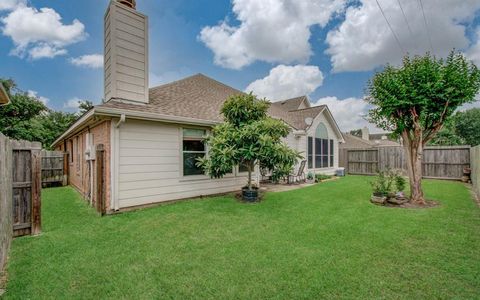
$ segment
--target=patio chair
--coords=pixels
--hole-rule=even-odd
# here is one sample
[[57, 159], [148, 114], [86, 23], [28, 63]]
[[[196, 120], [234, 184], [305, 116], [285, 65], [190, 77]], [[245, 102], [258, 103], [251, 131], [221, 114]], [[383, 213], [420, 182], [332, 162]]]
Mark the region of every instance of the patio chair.
[[288, 178], [288, 184], [302, 181], [305, 182], [305, 172], [306, 160], [302, 160], [300, 163], [300, 165], [297, 172], [289, 175]]

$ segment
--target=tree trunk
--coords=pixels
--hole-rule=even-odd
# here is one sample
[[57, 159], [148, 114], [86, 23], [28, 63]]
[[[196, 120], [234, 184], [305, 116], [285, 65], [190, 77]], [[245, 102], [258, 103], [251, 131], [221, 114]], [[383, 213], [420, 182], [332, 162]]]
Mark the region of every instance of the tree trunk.
[[253, 162], [249, 161], [247, 162], [248, 176], [248, 190], [252, 190], [252, 173], [253, 169], [254, 165], [253, 167]]
[[408, 133], [402, 134], [404, 142], [404, 146], [406, 157], [406, 161], [410, 187], [410, 202], [420, 205], [425, 205], [426, 203], [424, 198], [424, 194], [422, 188], [422, 167], [423, 145], [422, 140], [415, 133], [412, 141]]

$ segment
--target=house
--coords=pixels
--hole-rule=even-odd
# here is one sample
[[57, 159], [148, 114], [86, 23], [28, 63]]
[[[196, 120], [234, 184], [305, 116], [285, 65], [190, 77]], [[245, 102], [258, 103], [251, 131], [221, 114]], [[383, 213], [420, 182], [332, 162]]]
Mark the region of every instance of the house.
[[[95, 181], [98, 175], [95, 165], [95, 150], [98, 145], [103, 145], [105, 156], [104, 168], [105, 204], [108, 212], [153, 203], [235, 191], [245, 185], [247, 175], [243, 167], [237, 167], [222, 179], [210, 179], [196, 164], [196, 158], [208, 155], [208, 150], [202, 142], [203, 137], [208, 133], [211, 127], [222, 122], [221, 107], [228, 97], [242, 92], [201, 74], [194, 75], [180, 80], [152, 88], [148, 88], [148, 46], [147, 17], [135, 10], [134, 1], [111, 1], [105, 16], [105, 93], [104, 102], [88, 111], [58, 138], [53, 145], [56, 149], [69, 152], [69, 183], [92, 202], [96, 202]], [[339, 142], [343, 142], [343, 136], [327, 106], [311, 106], [306, 96], [272, 103], [268, 113], [273, 117], [283, 120], [292, 129], [285, 141], [292, 147], [303, 153], [308, 162], [308, 170], [333, 174], [338, 166], [338, 152]]]
[[391, 134], [387, 132], [381, 133], [370, 134], [368, 128], [364, 127], [361, 131], [361, 137], [359, 137], [350, 133], [343, 133], [343, 137], [345, 142], [340, 145], [340, 149], [350, 149], [369, 148], [382, 147], [401, 146], [400, 141], [395, 139], [391, 138]]

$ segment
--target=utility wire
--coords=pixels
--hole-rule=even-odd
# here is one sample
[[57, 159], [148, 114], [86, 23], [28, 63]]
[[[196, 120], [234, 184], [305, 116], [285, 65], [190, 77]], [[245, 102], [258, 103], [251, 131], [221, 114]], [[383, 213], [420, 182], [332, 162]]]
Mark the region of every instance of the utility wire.
[[393, 35], [398, 45], [402, 52], [402, 53], [406, 53], [405, 52], [398, 38], [393, 29], [384, 12], [378, 0], [376, 0], [376, 2], [385, 20]]
[[399, 6], [403, 15], [405, 21], [409, 31], [410, 35], [413, 41], [414, 37], [414, 36], [410, 26], [408, 20], [401, 4], [400, 0], [397, 0]]
[[430, 46], [432, 53], [432, 55], [434, 51], [431, 39], [427, 22], [423, 6], [422, 0], [417, 0], [419, 1], [422, 12], [423, 17], [426, 30], [428, 39], [429, 41]]

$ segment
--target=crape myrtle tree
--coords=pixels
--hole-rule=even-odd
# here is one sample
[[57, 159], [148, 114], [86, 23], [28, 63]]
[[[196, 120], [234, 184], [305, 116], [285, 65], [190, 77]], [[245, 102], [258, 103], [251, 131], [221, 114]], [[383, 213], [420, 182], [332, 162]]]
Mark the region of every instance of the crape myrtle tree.
[[411, 202], [421, 205], [425, 204], [424, 194], [421, 186], [422, 172], [422, 156], [424, 147], [441, 129], [446, 119], [453, 114], [458, 107], [466, 103], [472, 102], [480, 87], [480, 73], [477, 67], [466, 59], [462, 53], [452, 51], [446, 59], [438, 59], [428, 53], [424, 56], [416, 56], [412, 58], [407, 55], [403, 60], [403, 65], [399, 67], [387, 65], [384, 70], [375, 74], [368, 84], [369, 95], [366, 100], [373, 106], [369, 113], [369, 119], [382, 129], [391, 131], [402, 137], [406, 155], [408, 173], [411, 192]]
[[281, 140], [289, 134], [289, 128], [283, 121], [272, 118], [266, 115], [270, 104], [267, 100], [259, 100], [251, 93], [231, 96], [224, 104], [221, 111], [224, 117], [224, 122], [214, 127], [205, 141], [209, 150], [207, 157], [199, 159], [198, 164], [213, 178], [219, 178], [231, 172], [235, 166], [244, 165], [248, 171], [248, 189], [252, 190], [252, 173], [257, 165], [272, 170], [277, 177], [288, 174], [300, 157], [299, 153], [291, 149]]

